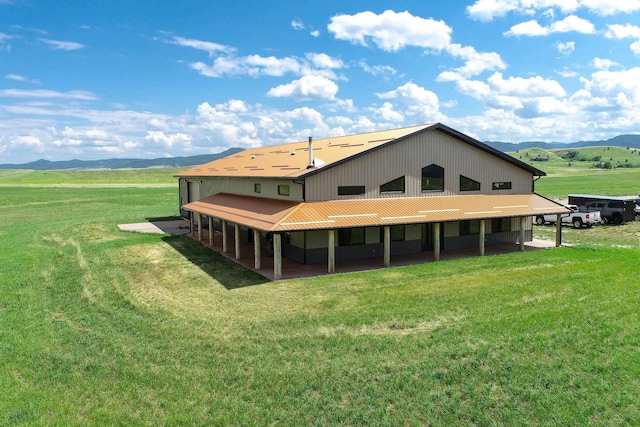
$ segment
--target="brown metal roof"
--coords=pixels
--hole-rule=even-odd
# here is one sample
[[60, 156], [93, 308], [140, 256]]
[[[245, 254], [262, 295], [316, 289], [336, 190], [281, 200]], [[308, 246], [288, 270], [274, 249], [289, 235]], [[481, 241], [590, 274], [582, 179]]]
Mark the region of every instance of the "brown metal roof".
[[[309, 162], [308, 141], [280, 145], [248, 149], [239, 153], [195, 167], [177, 174], [174, 176], [214, 176], [237, 177], [251, 177], [296, 178], [309, 172], [308, 166]], [[416, 126], [354, 135], [333, 137], [313, 140], [314, 171], [320, 169], [337, 162], [423, 129], [431, 125]]]
[[429, 130], [438, 130], [529, 171], [536, 176], [545, 176], [544, 172], [440, 123], [435, 123], [347, 136], [339, 136], [313, 140], [313, 151], [314, 167], [309, 168], [309, 145], [307, 141], [249, 149], [187, 170], [173, 175], [177, 177], [221, 177], [301, 178], [314, 174], [384, 145], [396, 142], [416, 133]]
[[312, 202], [291, 202], [280, 200], [220, 193], [183, 206], [187, 210], [265, 231], [289, 231], [376, 226], [398, 224], [441, 222], [489, 218], [533, 216], [541, 214], [559, 214], [571, 212], [566, 207], [536, 194], [496, 195], [473, 195], [442, 197], [426, 197], [386, 199], [366, 199]]

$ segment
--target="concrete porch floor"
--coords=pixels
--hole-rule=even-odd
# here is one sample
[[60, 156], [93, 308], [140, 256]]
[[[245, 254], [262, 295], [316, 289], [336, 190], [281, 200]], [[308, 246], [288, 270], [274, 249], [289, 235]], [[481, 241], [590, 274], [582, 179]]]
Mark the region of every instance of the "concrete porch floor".
[[[261, 249], [261, 268], [256, 271], [255, 267], [253, 243], [240, 244], [240, 259], [235, 259], [235, 250], [233, 234], [228, 235], [228, 249], [227, 253], [222, 253], [222, 234], [214, 231], [214, 246], [209, 246], [209, 229], [203, 229], [201, 244], [210, 249], [220, 253], [227, 258], [257, 273], [270, 280], [274, 280], [273, 258], [267, 255], [265, 250]], [[302, 264], [284, 257], [282, 257], [282, 280], [316, 276], [329, 274], [327, 270], [327, 264]], [[382, 255], [380, 257], [358, 260], [336, 262], [335, 274], [384, 268]], [[410, 265], [428, 262], [434, 262], [434, 253], [431, 251], [408, 255], [391, 256], [390, 263], [391, 267]], [[479, 248], [468, 248], [460, 250], [440, 251], [440, 261], [459, 258], [479, 256]], [[489, 246], [485, 248], [485, 256], [510, 253], [519, 251], [519, 245], [514, 243], [495, 246]], [[525, 243], [525, 251], [536, 250], [555, 247], [555, 242], [539, 240], [535, 240]], [[191, 239], [198, 240], [197, 231], [195, 235], [187, 234]]]

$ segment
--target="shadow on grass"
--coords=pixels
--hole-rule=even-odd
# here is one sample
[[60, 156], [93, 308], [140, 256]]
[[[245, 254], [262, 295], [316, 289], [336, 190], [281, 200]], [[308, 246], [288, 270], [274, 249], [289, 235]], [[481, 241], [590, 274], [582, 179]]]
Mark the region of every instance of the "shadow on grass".
[[172, 216], [156, 217], [150, 217], [146, 218], [147, 221], [153, 223], [157, 222], [174, 221], [182, 220], [186, 219], [179, 215], [170, 215]]
[[217, 281], [228, 290], [263, 284], [270, 282], [268, 279], [226, 258], [218, 253], [211, 250], [190, 238], [181, 236], [167, 236], [162, 239], [192, 263], [198, 267], [212, 278]]

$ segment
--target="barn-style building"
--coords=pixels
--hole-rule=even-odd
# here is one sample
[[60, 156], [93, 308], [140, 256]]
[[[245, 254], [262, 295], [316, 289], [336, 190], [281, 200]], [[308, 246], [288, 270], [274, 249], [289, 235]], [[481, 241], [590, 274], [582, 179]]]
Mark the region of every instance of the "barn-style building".
[[[336, 261], [380, 257], [384, 266], [388, 266], [392, 255], [426, 253], [425, 258], [440, 259], [440, 252], [478, 246], [481, 256], [486, 246], [518, 242], [522, 251], [526, 242], [532, 240], [532, 217], [541, 213], [558, 215], [569, 212], [565, 207], [535, 193], [534, 183], [544, 172], [440, 123], [435, 123], [347, 136], [333, 137], [251, 149], [175, 174], [178, 179], [181, 211], [190, 218], [192, 231], [202, 240], [203, 229], [219, 230], [224, 252], [229, 247], [228, 240], [232, 235], [237, 257], [242, 243], [253, 242], [255, 269], [260, 269], [261, 252], [265, 249], [273, 253], [273, 278], [281, 278], [282, 256], [303, 264], [326, 263], [328, 272], [335, 272]], [[211, 245], [216, 233], [208, 232]]]

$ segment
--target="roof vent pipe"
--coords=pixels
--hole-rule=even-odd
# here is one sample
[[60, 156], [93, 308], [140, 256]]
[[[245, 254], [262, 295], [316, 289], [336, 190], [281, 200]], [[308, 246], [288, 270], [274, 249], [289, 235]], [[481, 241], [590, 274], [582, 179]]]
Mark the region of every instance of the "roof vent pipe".
[[307, 167], [307, 169], [315, 167], [314, 163], [313, 152], [313, 147], [312, 138], [311, 135], [308, 139], [308, 143], [309, 161]]

